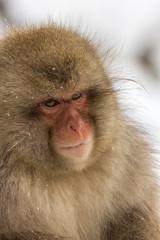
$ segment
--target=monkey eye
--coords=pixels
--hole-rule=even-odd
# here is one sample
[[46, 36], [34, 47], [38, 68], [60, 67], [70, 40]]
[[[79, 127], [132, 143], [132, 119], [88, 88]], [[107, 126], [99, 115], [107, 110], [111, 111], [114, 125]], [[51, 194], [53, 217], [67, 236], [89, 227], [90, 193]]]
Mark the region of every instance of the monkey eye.
[[54, 99], [50, 99], [48, 100], [43, 104], [47, 107], [50, 108], [52, 108], [59, 104], [59, 102]]
[[78, 100], [80, 97], [81, 99], [82, 93], [75, 93], [77, 94], [73, 94], [71, 98], [73, 100]]

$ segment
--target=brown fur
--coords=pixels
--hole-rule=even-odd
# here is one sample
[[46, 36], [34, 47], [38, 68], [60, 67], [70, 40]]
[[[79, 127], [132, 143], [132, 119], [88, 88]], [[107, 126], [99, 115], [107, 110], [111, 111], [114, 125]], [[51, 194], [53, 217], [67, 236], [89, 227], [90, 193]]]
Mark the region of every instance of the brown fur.
[[[0, 44], [0, 176], [0, 240], [58, 239], [93, 240], [160, 240], [159, 218], [157, 206], [157, 186], [155, 174], [153, 170], [155, 161], [151, 155], [151, 151], [145, 139], [145, 135], [131, 125], [121, 111], [111, 82], [106, 72], [96, 46], [86, 38], [71, 30], [60, 27], [51, 25], [10, 31]], [[79, 164], [73, 167], [60, 156], [56, 155], [50, 144], [50, 130], [41, 117], [34, 109], [36, 99], [51, 96], [58, 96], [63, 93], [73, 93], [82, 90], [87, 90], [89, 107], [88, 114], [94, 133], [94, 147], [88, 159], [87, 164]]]

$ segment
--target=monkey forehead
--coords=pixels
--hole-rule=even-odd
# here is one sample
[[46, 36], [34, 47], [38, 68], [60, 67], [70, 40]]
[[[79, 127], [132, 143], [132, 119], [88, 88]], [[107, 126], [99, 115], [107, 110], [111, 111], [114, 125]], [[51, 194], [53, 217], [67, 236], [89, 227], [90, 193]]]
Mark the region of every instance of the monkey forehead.
[[18, 75], [23, 73], [23, 77], [26, 83], [30, 81], [35, 82], [42, 82], [44, 87], [44, 82], [50, 81], [55, 88], [61, 88], [70, 89], [78, 84], [80, 87], [81, 81], [83, 86], [91, 82], [96, 82], [103, 78], [104, 70], [100, 58], [94, 45], [86, 38], [81, 36], [76, 32], [74, 32], [70, 29], [67, 30], [63, 27], [59, 27], [52, 25], [47, 26], [35, 27], [11, 31], [2, 42], [0, 62], [3, 69], [7, 69], [14, 74], [15, 70]]

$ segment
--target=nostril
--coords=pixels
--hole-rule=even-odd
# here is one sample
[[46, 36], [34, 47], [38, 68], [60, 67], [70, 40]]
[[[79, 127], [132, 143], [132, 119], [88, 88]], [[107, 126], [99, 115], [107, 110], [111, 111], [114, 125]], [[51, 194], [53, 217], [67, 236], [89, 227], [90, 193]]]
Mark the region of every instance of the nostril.
[[76, 127], [75, 127], [72, 125], [70, 125], [70, 129], [74, 131], [76, 131]]

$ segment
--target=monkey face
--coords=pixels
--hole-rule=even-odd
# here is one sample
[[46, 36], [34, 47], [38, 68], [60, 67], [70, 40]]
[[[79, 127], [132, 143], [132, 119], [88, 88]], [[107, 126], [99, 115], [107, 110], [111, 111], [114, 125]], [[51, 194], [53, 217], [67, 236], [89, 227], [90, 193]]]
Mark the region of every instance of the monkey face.
[[57, 99], [50, 98], [41, 102], [36, 104], [37, 109], [46, 123], [51, 129], [51, 146], [53, 146], [57, 152], [59, 154], [74, 161], [78, 161], [78, 160], [82, 161], [86, 159], [92, 149], [93, 142], [93, 138], [90, 124], [87, 116], [88, 106], [87, 101], [87, 97], [85, 93], [76, 93], [71, 96], [66, 98], [64, 96]]

